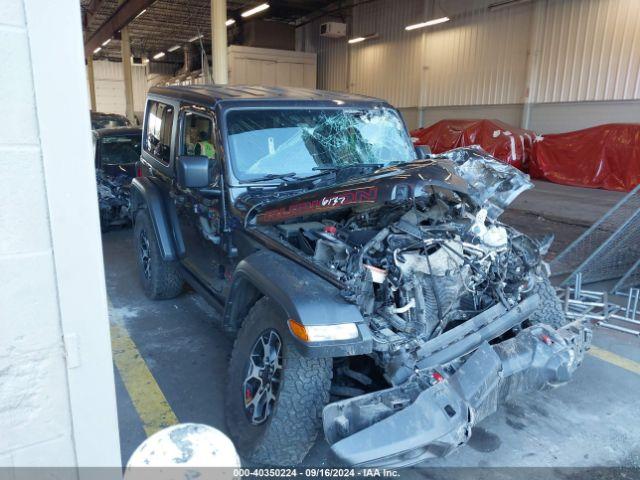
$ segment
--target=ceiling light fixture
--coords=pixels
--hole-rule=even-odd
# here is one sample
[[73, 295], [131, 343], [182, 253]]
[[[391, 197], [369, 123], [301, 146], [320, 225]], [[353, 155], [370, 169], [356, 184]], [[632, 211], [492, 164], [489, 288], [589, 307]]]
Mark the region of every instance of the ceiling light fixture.
[[138, 18], [142, 15], [147, 11], [147, 9], [143, 9], [140, 13], [135, 16], [137, 17], [134, 17], [134, 20]]
[[241, 13], [241, 17], [245, 18], [250, 16], [268, 9], [270, 7], [269, 3], [264, 3], [262, 4], [257, 6], [253, 8]]
[[353, 44], [360, 43], [366, 40], [368, 40], [375, 39], [379, 37], [379, 33], [373, 33], [366, 35], [352, 38], [352, 39], [347, 40], [349, 44]]
[[108, 39], [102, 43], [102, 45], [103, 47], [110, 43], [112, 39], [113, 38], [110, 38]]
[[407, 26], [406, 28], [404, 29], [408, 31], [439, 24], [444, 23], [450, 20], [450, 18], [445, 16], [440, 18], [435, 19], [420, 23]]
[[156, 60], [161, 58], [165, 56], [165, 52], [161, 52], [157, 53], [157, 54], [153, 56], [153, 59], [157, 59]]
[[167, 51], [171, 53], [172, 52], [173, 52], [181, 48], [181, 45], [176, 45], [172, 47], [167, 50]]
[[98, 48], [94, 49], [93, 53], [96, 54], [101, 51], [102, 47], [96, 47]]
[[231, 18], [232, 19], [228, 19], [225, 23], [226, 26], [230, 26], [236, 23], [235, 19]]
[[201, 35], [198, 35], [193, 37], [188, 40], [189, 42], [193, 42], [203, 37], [202, 33]]

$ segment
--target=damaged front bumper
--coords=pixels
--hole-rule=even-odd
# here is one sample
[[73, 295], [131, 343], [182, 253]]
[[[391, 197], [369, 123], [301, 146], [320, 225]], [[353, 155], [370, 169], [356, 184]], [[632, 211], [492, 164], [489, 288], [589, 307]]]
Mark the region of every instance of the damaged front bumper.
[[335, 455], [348, 464], [362, 466], [396, 467], [409, 466], [429, 458], [444, 456], [468, 441], [475, 424], [498, 409], [498, 405], [513, 395], [566, 383], [580, 364], [591, 342], [592, 331], [584, 321], [576, 321], [556, 330], [546, 325], [536, 325], [523, 330], [513, 338], [494, 345], [484, 341], [453, 374], [449, 375], [445, 370], [439, 369], [420, 372], [400, 386], [334, 403], [324, 407], [323, 418], [325, 435]]

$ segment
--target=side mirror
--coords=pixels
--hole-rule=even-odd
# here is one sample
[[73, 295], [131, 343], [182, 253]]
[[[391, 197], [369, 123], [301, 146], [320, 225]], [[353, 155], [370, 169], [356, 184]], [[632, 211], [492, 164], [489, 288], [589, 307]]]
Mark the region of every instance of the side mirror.
[[213, 167], [214, 161], [205, 156], [178, 156], [176, 164], [178, 185], [183, 188], [206, 188], [211, 184], [213, 177]]
[[418, 160], [419, 159], [424, 159], [428, 158], [431, 154], [431, 150], [429, 146], [425, 145], [420, 145], [415, 147], [416, 152]]

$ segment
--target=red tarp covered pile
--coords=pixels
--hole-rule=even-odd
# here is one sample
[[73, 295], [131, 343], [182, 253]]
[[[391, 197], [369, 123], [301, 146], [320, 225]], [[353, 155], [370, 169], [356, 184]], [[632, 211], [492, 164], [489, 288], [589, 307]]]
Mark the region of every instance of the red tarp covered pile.
[[476, 145], [480, 145], [483, 149], [498, 159], [519, 169], [526, 171], [529, 163], [532, 150], [532, 142], [536, 135], [533, 131], [517, 128], [497, 120], [442, 120], [429, 127], [418, 129], [411, 132], [415, 145], [428, 145], [433, 153], [441, 153], [454, 148]]
[[567, 185], [629, 191], [640, 183], [640, 124], [606, 124], [578, 131], [537, 137], [533, 131], [517, 128], [496, 120], [442, 120], [429, 127], [418, 129], [411, 132], [415, 145], [428, 145], [433, 153], [440, 153], [458, 147], [478, 145], [498, 159], [528, 173], [533, 177]]
[[640, 124], [607, 124], [573, 132], [545, 135], [535, 142], [532, 160], [529, 171], [531, 177], [567, 185], [629, 191], [640, 183]]

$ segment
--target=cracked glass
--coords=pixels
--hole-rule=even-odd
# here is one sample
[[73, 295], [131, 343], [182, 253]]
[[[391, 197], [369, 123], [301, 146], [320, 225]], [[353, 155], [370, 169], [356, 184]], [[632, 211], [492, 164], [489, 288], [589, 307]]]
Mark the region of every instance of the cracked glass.
[[323, 168], [340, 167], [362, 164], [378, 164], [385, 165], [415, 160], [415, 151], [401, 119], [393, 109], [375, 108], [366, 110], [350, 109], [289, 109], [237, 110], [229, 112], [227, 120], [232, 166], [237, 177], [243, 182], [270, 174], [292, 173], [299, 177], [314, 175]]

